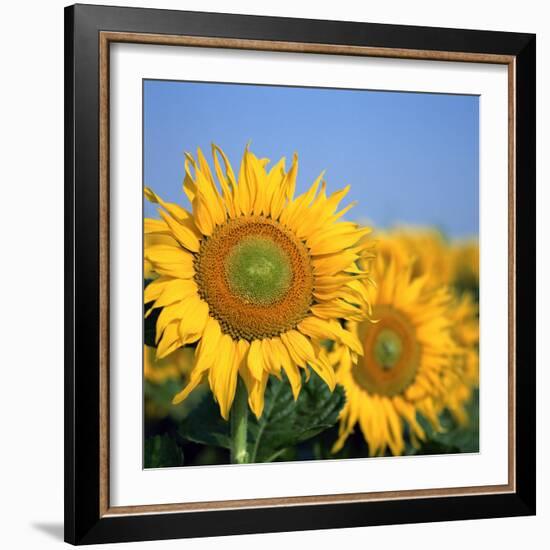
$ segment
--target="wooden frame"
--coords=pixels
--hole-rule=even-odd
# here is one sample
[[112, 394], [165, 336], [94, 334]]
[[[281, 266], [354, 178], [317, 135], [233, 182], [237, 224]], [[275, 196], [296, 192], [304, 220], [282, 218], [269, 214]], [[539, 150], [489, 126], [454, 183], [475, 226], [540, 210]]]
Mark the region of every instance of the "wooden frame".
[[[78, 5], [66, 9], [66, 241], [66, 345], [65, 388], [66, 471], [65, 538], [71, 544], [122, 541], [412, 522], [534, 514], [535, 508], [534, 296], [535, 198], [535, 40], [534, 35], [273, 18]], [[112, 508], [109, 504], [108, 368], [109, 364], [109, 190], [109, 45], [114, 42], [124, 42], [243, 49], [507, 64], [509, 77], [509, 405], [509, 483], [499, 486], [352, 494]], [[521, 359], [522, 369], [516, 370], [517, 358]]]

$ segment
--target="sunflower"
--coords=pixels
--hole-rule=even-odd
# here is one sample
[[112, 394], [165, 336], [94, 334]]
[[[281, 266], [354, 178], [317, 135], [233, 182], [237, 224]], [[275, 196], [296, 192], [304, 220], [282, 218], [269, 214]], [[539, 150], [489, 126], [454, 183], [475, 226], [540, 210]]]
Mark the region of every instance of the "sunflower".
[[177, 243], [145, 246], [144, 256], [160, 277], [146, 287], [144, 301], [160, 311], [156, 326], [157, 358], [163, 358], [186, 344], [197, 344], [189, 383], [172, 401], [178, 405], [203, 379], [207, 379], [224, 419], [228, 418], [240, 376], [246, 386], [249, 406], [257, 417], [261, 416], [264, 404], [264, 391], [270, 373], [280, 378], [285, 372], [296, 400], [301, 388], [300, 369], [313, 368], [332, 390], [335, 385], [335, 372], [320, 341], [329, 338], [358, 354], [362, 353], [361, 345], [355, 336], [343, 328], [339, 319], [361, 321], [368, 310], [364, 288], [357, 282], [368, 275], [357, 263], [370, 254], [369, 229], [339, 219], [352, 205], [338, 211], [339, 204], [348, 192], [349, 186], [328, 196], [322, 173], [305, 193], [295, 197], [298, 160], [295, 154], [290, 170], [286, 171], [284, 158], [267, 171], [268, 162], [245, 150], [237, 179], [223, 150], [212, 145], [213, 164], [219, 187], [201, 150], [197, 150], [197, 159], [186, 153], [183, 189], [192, 206], [191, 212], [177, 204], [165, 202], [150, 189], [145, 189], [146, 199], [160, 205], [160, 219], [145, 219], [146, 235], [169, 235]]
[[418, 276], [426, 273], [430, 275], [430, 279], [434, 285], [446, 285], [455, 287], [459, 291], [466, 289], [476, 289], [479, 285], [479, 245], [477, 239], [473, 239], [454, 241], [447, 241], [441, 233], [433, 228], [400, 228], [378, 235], [376, 243], [377, 253], [384, 256], [386, 260], [391, 256], [401, 267], [413, 260], [413, 276]]
[[450, 252], [452, 268], [452, 280], [453, 284], [462, 289], [474, 289], [479, 287], [479, 242], [473, 239], [456, 242], [452, 247]]
[[332, 363], [338, 366], [337, 381], [345, 388], [346, 402], [340, 416], [339, 436], [333, 448], [333, 452], [340, 450], [358, 422], [368, 446], [370, 456], [384, 455], [388, 449], [395, 455], [402, 454], [405, 448], [405, 430], [409, 435], [411, 443], [417, 447], [419, 440], [425, 440], [425, 433], [416, 414], [421, 414], [434, 430], [440, 430], [438, 413], [441, 403], [445, 403], [446, 388], [444, 382], [444, 373], [459, 369], [453, 358], [458, 351], [450, 333], [451, 321], [449, 314], [450, 295], [445, 287], [435, 288], [428, 275], [413, 277], [414, 264], [399, 266], [392, 256], [388, 259], [381, 255], [374, 262], [373, 276], [377, 287], [366, 285], [367, 298], [372, 305], [372, 320], [348, 322], [348, 327], [361, 341], [364, 354], [360, 356], [337, 343], [331, 355]]
[[412, 277], [429, 274], [429, 283], [434, 286], [447, 285], [452, 281], [454, 263], [450, 253], [449, 244], [440, 232], [434, 229], [421, 227], [419, 228], [399, 228], [387, 233], [383, 233], [378, 236], [376, 241], [377, 253], [385, 257], [387, 262], [391, 257], [397, 264], [399, 268], [405, 267], [412, 262]]
[[147, 383], [145, 389], [144, 410], [146, 419], [161, 419], [171, 415], [177, 418], [181, 415], [185, 415], [186, 411], [180, 409], [176, 411], [169, 404], [169, 388], [172, 386], [178, 389], [182, 387], [187, 379], [193, 362], [194, 349], [187, 347], [180, 348], [167, 357], [160, 359], [156, 358], [155, 348], [144, 345], [143, 360], [144, 378]]
[[478, 351], [479, 335], [478, 306], [469, 293], [464, 293], [454, 302], [450, 315], [452, 322], [452, 336], [457, 345], [461, 348], [461, 352], [454, 357], [459, 364], [459, 377], [448, 372], [445, 380], [449, 388], [445, 401], [441, 404], [447, 408], [459, 425], [466, 426], [469, 420], [465, 407], [472, 397], [473, 390], [479, 386], [479, 355]]

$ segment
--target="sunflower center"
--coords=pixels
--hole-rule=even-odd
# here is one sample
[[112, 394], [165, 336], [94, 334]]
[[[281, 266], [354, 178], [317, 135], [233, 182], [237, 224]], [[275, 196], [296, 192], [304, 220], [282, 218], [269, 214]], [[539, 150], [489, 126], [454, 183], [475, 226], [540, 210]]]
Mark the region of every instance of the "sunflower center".
[[284, 249], [278, 245], [270, 238], [249, 236], [241, 239], [228, 254], [225, 266], [227, 281], [232, 292], [247, 302], [260, 305], [269, 305], [284, 297], [292, 282], [292, 268], [290, 260]]
[[359, 334], [363, 343], [364, 355], [359, 360], [353, 371], [354, 377], [358, 384], [371, 393], [388, 396], [392, 396], [402, 392], [414, 381], [420, 360], [420, 348], [417, 338], [415, 328], [406, 315], [390, 306], [384, 305], [377, 305], [373, 311], [373, 317], [378, 323], [362, 323], [359, 328]]
[[211, 236], [203, 240], [195, 261], [196, 279], [201, 297], [208, 303], [211, 315], [219, 321], [223, 331], [237, 340], [242, 338], [248, 340], [270, 338], [292, 329], [306, 316], [313, 301], [313, 271], [310, 257], [306, 245], [292, 233], [277, 222], [261, 216], [244, 216], [231, 220], [218, 228]]
[[402, 341], [399, 335], [391, 329], [382, 329], [377, 335], [374, 344], [374, 351], [373, 351], [376, 362], [384, 369], [392, 369], [398, 362], [401, 356], [403, 347]]

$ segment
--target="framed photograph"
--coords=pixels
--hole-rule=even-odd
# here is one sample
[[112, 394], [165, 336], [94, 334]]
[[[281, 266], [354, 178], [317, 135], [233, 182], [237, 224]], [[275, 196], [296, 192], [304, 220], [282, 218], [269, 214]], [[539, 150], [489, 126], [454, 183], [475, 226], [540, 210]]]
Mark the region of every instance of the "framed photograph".
[[535, 514], [535, 35], [526, 34], [80, 5], [65, 11], [66, 123], [65, 539], [82, 544], [528, 515]]

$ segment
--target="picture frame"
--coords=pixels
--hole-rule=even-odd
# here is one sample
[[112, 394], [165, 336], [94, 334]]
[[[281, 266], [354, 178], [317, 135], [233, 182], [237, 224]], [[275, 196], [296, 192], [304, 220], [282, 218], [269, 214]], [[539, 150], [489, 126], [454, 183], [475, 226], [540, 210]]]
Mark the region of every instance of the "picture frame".
[[[74, 5], [65, 9], [65, 536], [67, 543], [86, 544], [331, 528], [531, 515], [535, 514], [536, 487], [535, 470], [535, 84], [536, 38], [528, 34], [327, 21], [85, 5]], [[110, 240], [115, 229], [109, 188], [111, 153], [109, 85], [111, 76], [110, 49], [116, 43], [255, 51], [259, 54], [273, 52], [410, 60], [506, 65], [508, 77], [508, 371], [508, 478], [506, 484], [299, 496], [138, 505], [112, 506], [110, 500], [110, 410], [111, 388], [109, 383], [110, 333]]]

